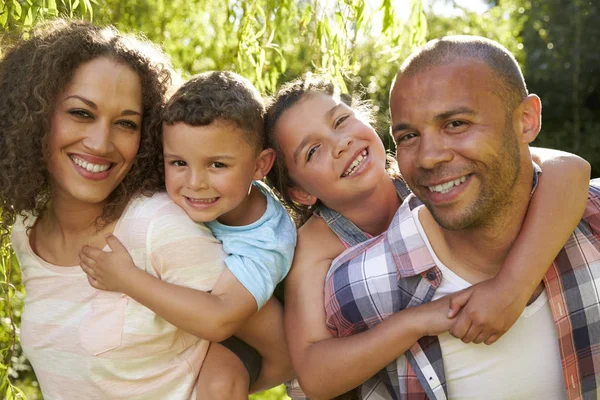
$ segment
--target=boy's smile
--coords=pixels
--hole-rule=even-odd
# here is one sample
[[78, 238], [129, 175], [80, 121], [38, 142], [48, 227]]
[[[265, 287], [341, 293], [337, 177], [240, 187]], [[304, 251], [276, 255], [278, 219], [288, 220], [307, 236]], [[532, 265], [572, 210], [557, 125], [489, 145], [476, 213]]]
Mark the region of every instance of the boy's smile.
[[246, 133], [234, 124], [222, 121], [217, 121], [205, 126], [191, 126], [181, 122], [170, 125], [164, 125], [163, 139], [166, 189], [172, 200], [183, 209], [195, 222], [209, 222], [217, 219], [224, 224], [235, 225], [239, 219], [239, 211], [245, 208], [253, 179], [259, 179], [263, 177], [255, 177], [258, 151], [245, 140]]

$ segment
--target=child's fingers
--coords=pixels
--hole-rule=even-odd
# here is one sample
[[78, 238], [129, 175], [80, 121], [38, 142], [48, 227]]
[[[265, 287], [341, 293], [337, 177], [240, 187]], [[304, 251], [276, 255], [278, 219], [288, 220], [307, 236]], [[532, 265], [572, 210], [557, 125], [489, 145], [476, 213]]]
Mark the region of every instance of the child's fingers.
[[81, 249], [80, 253], [92, 259], [97, 259], [105, 252], [101, 250], [96, 248], [85, 245]]
[[87, 276], [95, 279], [95, 271], [91, 268], [86, 265], [84, 264], [86, 263], [81, 263], [81, 265], [80, 265], [82, 269]]
[[466, 305], [471, 295], [472, 291], [470, 290], [465, 290], [452, 295], [451, 295], [450, 299], [449, 306], [448, 318], [453, 318], [457, 315], [461, 308]]
[[106, 235], [106, 242], [113, 252], [127, 252], [127, 250], [123, 244], [121, 243], [117, 237], [111, 234], [107, 234], [109, 235]]
[[459, 315], [457, 320], [454, 325], [451, 329], [450, 332], [454, 337], [458, 339], [462, 339], [466, 335], [469, 330], [471, 326], [471, 320], [465, 312], [459, 313]]
[[82, 252], [79, 254], [80, 262], [83, 266], [84, 265], [89, 268], [92, 269], [96, 266], [96, 260], [87, 256], [87, 255]]
[[489, 337], [490, 336], [489, 332], [484, 330], [485, 331], [481, 331], [473, 341], [473, 343], [478, 344], [485, 342]]
[[496, 342], [502, 335], [500, 334], [493, 334], [484, 342], [486, 345], [490, 345]]

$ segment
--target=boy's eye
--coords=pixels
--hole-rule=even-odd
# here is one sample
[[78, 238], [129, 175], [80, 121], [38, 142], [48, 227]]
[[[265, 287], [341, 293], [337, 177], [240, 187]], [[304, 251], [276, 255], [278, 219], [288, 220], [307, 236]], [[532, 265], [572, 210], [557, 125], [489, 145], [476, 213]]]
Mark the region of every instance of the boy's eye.
[[187, 166], [187, 163], [185, 161], [181, 160], [173, 160], [175, 161], [171, 161], [171, 165], [178, 167], [182, 167]]
[[312, 157], [318, 148], [320, 146], [314, 146], [310, 148], [309, 149], [307, 152], [306, 159], [307, 162], [310, 161]]
[[86, 110], [77, 108], [78, 109], [72, 109], [68, 110], [68, 113], [73, 116], [77, 118], [84, 119], [88, 119], [93, 118], [93, 114]]
[[456, 120], [448, 123], [446, 126], [451, 129], [454, 129], [462, 127], [466, 125], [466, 123], [462, 121]]
[[349, 115], [342, 115], [334, 121], [334, 128], [336, 128], [340, 125], [346, 120], [349, 118]]
[[227, 165], [221, 162], [212, 162], [209, 166], [209, 167], [219, 169], [228, 167], [227, 166]]

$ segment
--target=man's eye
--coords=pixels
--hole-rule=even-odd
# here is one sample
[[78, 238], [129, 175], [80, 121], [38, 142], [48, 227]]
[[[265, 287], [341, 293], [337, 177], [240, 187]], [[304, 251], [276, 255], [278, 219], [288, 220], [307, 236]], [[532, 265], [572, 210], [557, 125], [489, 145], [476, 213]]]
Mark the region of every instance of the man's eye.
[[457, 128], [462, 126], [466, 124], [462, 121], [450, 121], [452, 122], [448, 123], [447, 127], [452, 128]]
[[310, 148], [307, 153], [306, 160], [307, 162], [311, 160], [312, 157], [318, 148], [320, 146], [314, 146]]
[[397, 137], [396, 142], [398, 144], [402, 142], [405, 142], [413, 138], [417, 137], [417, 134], [413, 132], [410, 132]]
[[185, 161], [181, 160], [175, 160], [171, 162], [171, 165], [178, 167], [182, 167], [187, 165], [187, 163]]
[[334, 128], [336, 128], [340, 125], [346, 120], [349, 118], [349, 115], [342, 115], [334, 121]]

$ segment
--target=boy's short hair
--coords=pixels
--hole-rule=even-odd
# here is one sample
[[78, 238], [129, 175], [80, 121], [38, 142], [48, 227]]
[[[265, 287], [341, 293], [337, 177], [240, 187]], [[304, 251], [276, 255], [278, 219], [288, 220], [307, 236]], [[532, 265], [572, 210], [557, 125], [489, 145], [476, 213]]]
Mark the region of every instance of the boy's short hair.
[[264, 132], [264, 120], [265, 108], [263, 99], [258, 90], [245, 78], [235, 73], [228, 71], [213, 71], [195, 75], [180, 87], [167, 103], [162, 113], [163, 122], [169, 125], [179, 122], [192, 126], [206, 126], [218, 121], [234, 123], [237, 127], [245, 132], [246, 139], [249, 144], [259, 150], [263, 150], [265, 145]]

